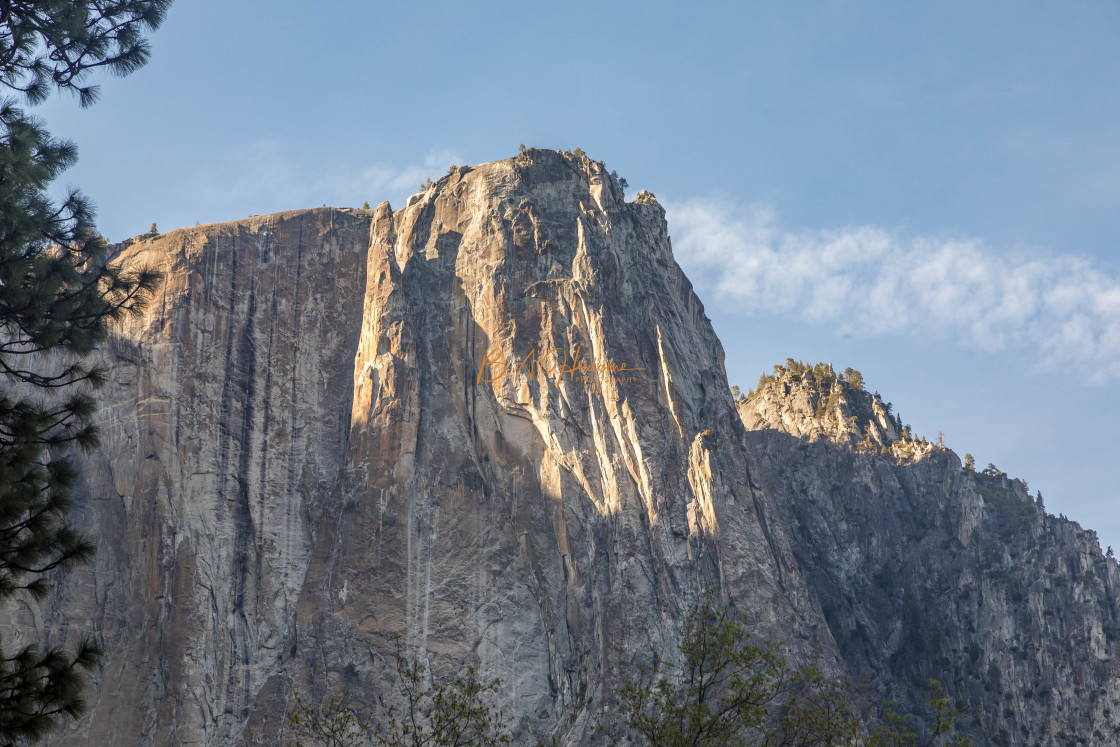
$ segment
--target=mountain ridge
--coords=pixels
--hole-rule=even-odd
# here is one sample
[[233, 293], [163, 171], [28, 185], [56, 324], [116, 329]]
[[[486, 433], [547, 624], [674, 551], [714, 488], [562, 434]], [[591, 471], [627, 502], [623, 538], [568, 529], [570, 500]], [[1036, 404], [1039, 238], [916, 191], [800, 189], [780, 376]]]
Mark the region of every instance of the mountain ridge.
[[[925, 680], [937, 678], [960, 700], [969, 719], [964, 730], [981, 744], [1110, 744], [1120, 739], [1115, 717], [1120, 649], [1120, 567], [1102, 553], [1096, 533], [1068, 519], [1047, 514], [1024, 482], [992, 469], [979, 473], [964, 467], [954, 451], [930, 442], [901, 437], [875, 448], [867, 448], [869, 429], [850, 426], [848, 404], [867, 414], [879, 397], [831, 378], [829, 386], [844, 392], [824, 414], [813, 408], [813, 397], [820, 399], [820, 376], [805, 376], [806, 365], [786, 363], [736, 404], [750, 434], [753, 474], [772, 488], [800, 566], [810, 581], [853, 679], [868, 677], [879, 695], [920, 713]], [[889, 407], [875, 408], [889, 417]]]

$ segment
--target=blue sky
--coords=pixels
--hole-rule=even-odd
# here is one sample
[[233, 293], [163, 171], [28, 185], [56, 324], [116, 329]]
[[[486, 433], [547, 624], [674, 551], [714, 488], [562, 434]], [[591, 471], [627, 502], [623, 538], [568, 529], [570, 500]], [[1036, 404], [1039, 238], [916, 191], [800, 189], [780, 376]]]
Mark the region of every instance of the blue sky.
[[84, 111], [66, 96], [36, 108], [54, 133], [77, 142], [81, 160], [63, 179], [94, 198], [103, 232], [113, 241], [144, 232], [153, 221], [166, 229], [294, 208], [401, 200], [452, 163], [478, 163], [512, 156], [520, 145], [583, 149], [665, 203], [677, 257], [693, 279], [725, 345], [730, 380], [748, 389], [763, 371], [789, 357], [856, 367], [918, 432], [997, 466], [1043, 492], [1050, 512], [1068, 514], [1120, 549], [1120, 468], [1116, 460], [1120, 386], [1120, 4], [814, 2], [757, 4], [625, 3], [321, 3], [179, 0], [153, 40], [152, 63], [126, 79], [102, 79], [102, 102]]

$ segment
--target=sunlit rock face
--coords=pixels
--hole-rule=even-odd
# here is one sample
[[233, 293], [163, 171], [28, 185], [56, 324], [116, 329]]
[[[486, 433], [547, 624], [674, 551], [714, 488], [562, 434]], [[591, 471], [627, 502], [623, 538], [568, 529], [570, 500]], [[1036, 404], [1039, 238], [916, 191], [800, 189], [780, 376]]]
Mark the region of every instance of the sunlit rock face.
[[182, 230], [129, 242], [120, 258], [164, 268], [166, 280], [144, 317], [130, 321], [101, 352], [112, 374], [101, 395], [102, 448], [81, 457], [80, 520], [101, 547], [95, 565], [59, 579], [54, 596], [34, 614], [34, 626], [61, 641], [92, 625], [106, 650], [87, 716], [57, 742], [109, 744], [276, 744], [295, 693], [316, 702], [347, 687], [361, 710], [386, 688], [395, 635], [441, 677], [477, 662], [484, 677], [503, 680], [498, 700], [519, 740], [578, 744], [636, 663], [675, 650], [677, 626], [704, 588], [740, 597], [762, 629], [789, 640], [793, 656], [842, 671], [830, 634], [795, 563], [774, 504], [750, 482], [742, 426], [728, 390], [721, 349], [700, 303], [672, 256], [664, 212], [649, 192], [627, 204], [615, 179], [586, 158], [532, 149], [515, 159], [459, 170], [412, 199], [404, 209], [298, 211]]
[[749, 472], [776, 502], [799, 565], [814, 592], [854, 681], [865, 677], [876, 696], [899, 702], [911, 713], [923, 714], [929, 677], [941, 681], [956, 700], [974, 744], [1017, 745], [1120, 745], [1120, 572], [1115, 561], [1103, 556], [1095, 534], [1066, 519], [1048, 515], [1029, 493], [1025, 482], [996, 473], [982, 474], [963, 469], [957, 454], [936, 444], [900, 440], [901, 425], [877, 396], [818, 376], [784, 370], [737, 403], [748, 429]]

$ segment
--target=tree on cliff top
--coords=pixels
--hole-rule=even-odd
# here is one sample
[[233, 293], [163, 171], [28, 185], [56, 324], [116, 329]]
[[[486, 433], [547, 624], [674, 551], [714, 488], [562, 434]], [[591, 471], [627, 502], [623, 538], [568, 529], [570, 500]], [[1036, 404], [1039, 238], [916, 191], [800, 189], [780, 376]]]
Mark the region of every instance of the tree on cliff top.
[[[50, 183], [77, 159], [74, 145], [52, 138], [37, 120], [26, 115], [11, 99], [0, 100], [0, 600], [25, 592], [39, 599], [47, 593], [46, 573], [89, 560], [95, 550], [90, 540], [67, 523], [75, 472], [64, 454], [68, 448], [89, 448], [98, 443], [89, 389], [104, 382], [104, 373], [84, 360], [107, 335], [109, 324], [127, 314], [139, 312], [160, 277], [151, 269], [130, 270], [109, 264], [105, 240], [94, 231], [92, 206], [83, 195], [73, 190], [58, 204], [46, 194]], [[89, 73], [100, 67], [123, 76], [144, 64], [149, 55], [144, 33], [160, 25], [171, 0], [0, 0], [0, 84], [32, 104], [43, 101], [54, 88], [75, 94], [83, 107], [97, 101], [97, 87], [85, 84]], [[12, 653], [0, 646], [0, 744], [38, 738], [84, 710], [82, 671], [95, 667], [101, 651], [90, 639], [81, 640], [73, 653], [30, 645]]]

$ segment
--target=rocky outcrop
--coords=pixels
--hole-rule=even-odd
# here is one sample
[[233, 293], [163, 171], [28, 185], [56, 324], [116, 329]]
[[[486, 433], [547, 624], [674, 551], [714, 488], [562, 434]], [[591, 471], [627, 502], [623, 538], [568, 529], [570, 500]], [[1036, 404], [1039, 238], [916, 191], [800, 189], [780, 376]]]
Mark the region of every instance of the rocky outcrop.
[[775, 373], [761, 375], [757, 388], [744, 397], [740, 396], [736, 405], [747, 430], [776, 429], [810, 442], [827, 439], [838, 445], [856, 447], [861, 451], [881, 451], [904, 439], [902, 422], [891, 411], [891, 404], [883, 402], [879, 394], [870, 395], [863, 390], [861, 373], [850, 368], [837, 376], [830, 364], [818, 363], [814, 367], [788, 358], [785, 365], [775, 366]]
[[[990, 469], [983, 474], [964, 469], [955, 453], [930, 442], [902, 439], [890, 429], [890, 406], [841, 378], [789, 361], [737, 404], [747, 427], [750, 474], [777, 503], [799, 566], [809, 581], [854, 681], [867, 677], [877, 697], [898, 701], [911, 713], [922, 713], [929, 677], [943, 682], [965, 715], [965, 728], [977, 744], [1014, 745], [1120, 744], [1120, 573], [1114, 560], [1103, 556], [1095, 534], [1068, 520], [1048, 515], [1029, 494], [1026, 483]], [[880, 443], [876, 433], [895, 437]]]
[[795, 563], [774, 505], [748, 479], [744, 430], [729, 395], [720, 344], [670, 249], [664, 212], [651, 193], [627, 204], [616, 180], [588, 158], [531, 149], [515, 159], [456, 170], [395, 211], [310, 210], [181, 230], [122, 246], [121, 260], [160, 265], [168, 277], [144, 317], [129, 322], [101, 353], [112, 375], [101, 396], [102, 448], [81, 458], [80, 517], [101, 547], [95, 566], [64, 577], [48, 605], [16, 621], [60, 631], [93, 626], [106, 651], [89, 712], [59, 743], [150, 744], [276, 744], [295, 692], [317, 702], [345, 687], [363, 709], [385, 688], [395, 635], [439, 676], [474, 663], [485, 678], [502, 678], [499, 700], [520, 740], [576, 744], [637, 663], [675, 648], [678, 625], [704, 588], [738, 595], [762, 627], [792, 641], [793, 654], [841, 671], [830, 636]]

